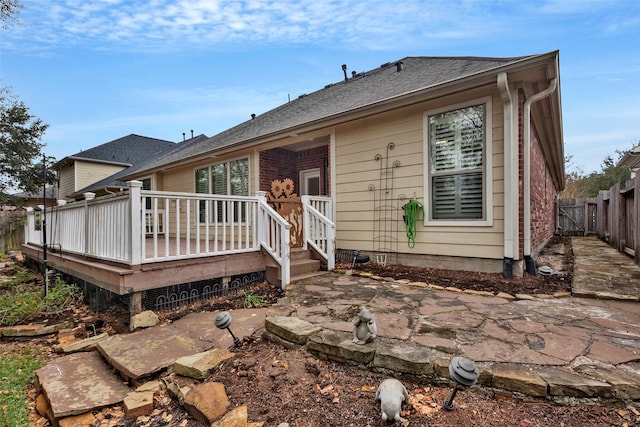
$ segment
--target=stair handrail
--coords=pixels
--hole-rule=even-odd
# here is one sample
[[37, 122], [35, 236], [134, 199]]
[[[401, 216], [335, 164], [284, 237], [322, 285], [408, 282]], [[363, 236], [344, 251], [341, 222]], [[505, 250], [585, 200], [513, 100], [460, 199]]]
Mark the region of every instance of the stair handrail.
[[327, 261], [327, 270], [332, 271], [335, 267], [335, 223], [317, 209], [311, 203], [311, 196], [305, 196], [301, 197], [303, 208], [303, 237], [305, 250], [309, 245], [321, 256]]
[[291, 225], [274, 210], [266, 201], [266, 192], [260, 190], [257, 194], [258, 201], [257, 236], [261, 247], [280, 265], [281, 279], [281, 286], [284, 290], [290, 282], [290, 231]]

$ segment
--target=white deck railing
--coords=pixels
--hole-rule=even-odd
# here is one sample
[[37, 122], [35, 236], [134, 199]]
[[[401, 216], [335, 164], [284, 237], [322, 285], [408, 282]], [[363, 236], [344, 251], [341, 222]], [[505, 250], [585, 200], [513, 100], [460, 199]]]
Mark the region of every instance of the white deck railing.
[[[130, 181], [130, 191], [98, 198], [92, 193], [85, 193], [85, 201], [63, 204], [46, 210], [47, 244], [53, 250], [132, 265], [254, 251], [265, 250], [281, 267], [281, 282], [283, 287], [290, 282], [290, 225], [266, 203], [265, 193], [261, 192], [256, 196], [230, 196], [142, 190], [140, 181]], [[330, 270], [335, 266], [334, 246], [335, 227], [332, 221], [331, 198], [305, 196], [303, 202], [305, 209], [305, 241], [326, 259]], [[29, 210], [25, 227], [26, 243], [43, 245], [42, 212]]]
[[333, 214], [332, 199], [327, 197], [313, 196], [302, 196], [303, 214], [303, 227], [304, 245], [305, 249], [310, 246], [327, 261], [327, 269], [332, 271], [335, 267], [335, 224], [332, 220]]

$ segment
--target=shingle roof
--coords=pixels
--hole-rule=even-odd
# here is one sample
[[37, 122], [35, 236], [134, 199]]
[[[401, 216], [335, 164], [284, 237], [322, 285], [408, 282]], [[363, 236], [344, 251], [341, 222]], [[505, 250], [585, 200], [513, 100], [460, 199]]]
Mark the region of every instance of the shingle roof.
[[155, 161], [154, 155], [158, 155], [163, 152], [174, 149], [180, 146], [187, 145], [200, 142], [208, 139], [207, 135], [201, 134], [199, 135], [179, 143], [170, 143], [164, 150], [151, 153], [146, 153], [146, 156], [141, 160], [133, 164], [128, 168], [125, 169], [77, 191], [74, 196], [80, 195], [86, 192], [95, 192], [95, 191], [107, 188], [126, 188], [126, 183], [117, 179], [123, 176], [129, 175], [134, 168], [137, 169], [142, 167], [146, 164], [151, 163]]
[[[152, 162], [145, 164], [144, 169], [136, 168], [130, 172], [139, 172], [178, 162], [230, 146], [238, 144], [328, 118], [410, 93], [434, 87], [453, 80], [460, 79], [496, 69], [538, 56], [529, 56], [502, 58], [468, 57], [407, 57], [395, 62], [386, 63], [377, 68], [326, 86], [320, 90], [300, 97], [198, 143], [179, 146], [159, 156]], [[404, 69], [398, 73], [396, 65], [399, 61]]]
[[81, 159], [92, 160], [100, 162], [120, 164], [127, 166], [134, 165], [152, 156], [168, 149], [175, 145], [174, 142], [132, 134], [110, 141], [87, 150], [76, 153], [56, 163], [53, 167], [54, 168], [68, 159]]
[[[44, 199], [43, 195], [44, 193], [43, 189], [39, 189], [38, 193], [31, 193], [21, 192], [12, 195], [19, 198], [27, 199], [29, 198], [36, 199]], [[57, 187], [53, 186], [47, 186], [46, 189], [46, 197], [49, 199], [55, 199], [57, 196]]]

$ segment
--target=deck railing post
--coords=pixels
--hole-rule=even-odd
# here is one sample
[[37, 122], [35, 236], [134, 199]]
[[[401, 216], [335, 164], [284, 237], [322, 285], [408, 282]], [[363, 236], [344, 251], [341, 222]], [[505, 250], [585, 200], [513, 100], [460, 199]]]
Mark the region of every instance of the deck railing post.
[[253, 232], [255, 240], [257, 239], [254, 243], [254, 247], [259, 247], [261, 240], [269, 240], [265, 238], [268, 236], [268, 222], [264, 221], [267, 219], [261, 215], [260, 206], [261, 202], [266, 204], [266, 191], [256, 191], [256, 198], [258, 199], [258, 203], [256, 204], [257, 216], [257, 224], [256, 222], [257, 232]]
[[144, 227], [143, 221], [141, 197], [142, 181], [128, 181], [127, 186], [129, 187], [130, 207], [129, 217], [130, 229], [129, 241], [130, 249], [130, 261], [131, 265], [140, 265], [142, 260], [142, 242], [145, 235], [143, 227]]
[[90, 227], [89, 210], [88, 206], [89, 202], [95, 198], [95, 193], [89, 192], [85, 192], [87, 193], [83, 193], [84, 199], [84, 223], [85, 227], [84, 234], [84, 245], [83, 252], [85, 256], [88, 254], [90, 245], [90, 234], [91, 232]]
[[303, 210], [303, 249], [308, 250], [308, 241], [311, 237], [310, 233], [311, 231], [310, 220], [310, 216], [307, 208], [310, 203], [310, 195], [302, 195], [301, 199]]

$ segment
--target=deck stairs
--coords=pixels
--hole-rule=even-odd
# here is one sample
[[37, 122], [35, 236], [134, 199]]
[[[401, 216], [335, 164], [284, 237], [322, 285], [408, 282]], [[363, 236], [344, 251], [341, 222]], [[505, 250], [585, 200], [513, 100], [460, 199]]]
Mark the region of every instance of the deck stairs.
[[[290, 279], [291, 283], [299, 280], [317, 275], [325, 274], [326, 271], [321, 270], [321, 259], [311, 249], [297, 248], [292, 248], [290, 255]], [[274, 261], [271, 257], [264, 254], [266, 269], [265, 275], [268, 282], [275, 285], [281, 285], [280, 265]]]

